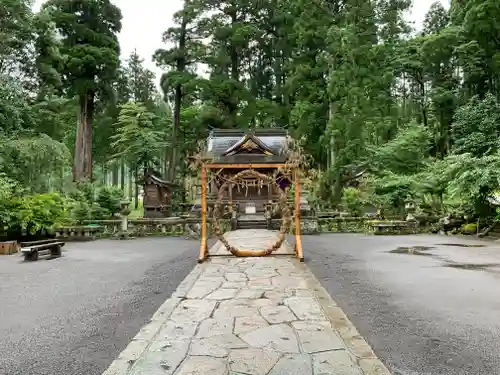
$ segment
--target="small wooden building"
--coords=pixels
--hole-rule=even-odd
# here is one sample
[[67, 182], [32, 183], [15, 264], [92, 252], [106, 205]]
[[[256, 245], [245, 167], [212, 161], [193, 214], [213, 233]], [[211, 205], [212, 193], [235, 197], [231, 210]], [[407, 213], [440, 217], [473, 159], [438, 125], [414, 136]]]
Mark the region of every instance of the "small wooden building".
[[153, 171], [147, 171], [141, 182], [144, 190], [143, 204], [144, 210], [144, 218], [161, 218], [168, 217], [170, 213], [171, 202], [172, 198], [173, 184], [162, 179], [159, 174]]

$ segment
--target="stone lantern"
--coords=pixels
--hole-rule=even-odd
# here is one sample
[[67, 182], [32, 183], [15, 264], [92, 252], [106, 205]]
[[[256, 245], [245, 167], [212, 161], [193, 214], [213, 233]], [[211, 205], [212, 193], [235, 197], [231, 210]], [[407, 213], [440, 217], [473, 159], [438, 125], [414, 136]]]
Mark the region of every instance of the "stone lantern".
[[120, 214], [122, 218], [121, 227], [122, 235], [126, 235], [128, 232], [128, 216], [131, 212], [131, 209], [129, 208], [130, 204], [129, 200], [125, 199], [125, 200], [120, 201]]
[[416, 221], [414, 214], [416, 210], [415, 203], [411, 200], [407, 200], [407, 201], [405, 204], [405, 209], [407, 214], [406, 219], [406, 221]]

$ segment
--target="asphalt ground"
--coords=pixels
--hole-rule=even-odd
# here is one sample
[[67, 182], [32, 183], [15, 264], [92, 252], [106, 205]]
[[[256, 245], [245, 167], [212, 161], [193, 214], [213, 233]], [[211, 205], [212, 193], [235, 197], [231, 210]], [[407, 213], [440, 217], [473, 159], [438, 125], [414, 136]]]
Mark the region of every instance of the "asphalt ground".
[[[394, 375], [445, 375], [449, 374], [486, 375], [500, 374], [500, 246], [495, 243], [439, 236], [394, 236], [380, 237], [343, 234], [303, 236], [306, 259], [312, 271], [343, 309]], [[17, 375], [101, 374], [123, 349], [196, 264], [199, 242], [174, 238], [149, 238], [129, 241], [100, 241], [84, 243], [67, 243], [63, 257], [51, 260], [41, 258], [38, 262], [26, 263], [17, 255], [0, 257], [0, 374]], [[399, 247], [414, 248], [414, 254], [400, 253]]]
[[66, 243], [62, 257], [49, 260], [42, 257], [37, 262], [23, 262], [21, 255], [0, 256], [0, 375], [100, 375], [128, 344], [139, 330], [170, 295], [196, 264], [199, 247], [199, 241], [176, 238], [145, 238], [126, 241], [106, 240], [82, 243]]
[[[303, 236], [303, 246], [307, 263], [312, 271], [352, 321], [393, 375], [500, 375], [500, 244], [457, 237], [420, 235], [412, 236], [367, 236], [347, 234], [325, 234], [312, 236]], [[402, 248], [413, 248], [413, 254], [408, 254]]]

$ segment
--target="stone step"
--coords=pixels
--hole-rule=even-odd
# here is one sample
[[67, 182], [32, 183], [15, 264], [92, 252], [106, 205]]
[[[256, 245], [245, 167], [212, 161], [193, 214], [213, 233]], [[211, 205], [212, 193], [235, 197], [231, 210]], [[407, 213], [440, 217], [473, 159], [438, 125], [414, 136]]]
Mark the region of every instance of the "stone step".
[[237, 229], [267, 229], [267, 222], [262, 220], [245, 220], [243, 221], [238, 221], [237, 224]]

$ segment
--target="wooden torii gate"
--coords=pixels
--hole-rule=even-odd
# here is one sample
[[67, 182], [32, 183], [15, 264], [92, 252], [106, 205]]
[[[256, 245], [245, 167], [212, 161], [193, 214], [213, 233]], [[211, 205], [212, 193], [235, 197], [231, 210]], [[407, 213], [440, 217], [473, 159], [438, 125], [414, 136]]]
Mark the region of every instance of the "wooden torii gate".
[[[283, 129], [271, 128], [273, 129], [259, 129], [247, 132], [240, 130], [213, 130], [208, 138], [206, 148], [201, 158], [201, 241], [199, 259], [200, 264], [210, 256], [207, 243], [207, 235], [208, 195], [217, 197], [216, 208], [214, 212], [214, 223], [215, 231], [219, 238], [233, 255], [240, 256], [264, 256], [269, 255], [280, 247], [283, 242], [290, 223], [292, 219], [287, 203], [290, 189], [293, 185], [294, 192], [295, 254], [300, 261], [304, 260], [301, 241], [300, 198], [300, 172], [299, 165], [291, 163], [288, 133]], [[257, 211], [262, 210], [266, 203], [279, 201], [282, 209], [283, 221], [278, 241], [272, 246], [266, 249], [252, 250], [237, 249], [228, 244], [218, 226], [218, 214], [220, 205], [227, 205], [230, 212], [241, 209], [241, 203], [249, 204], [251, 200]], [[238, 196], [238, 188], [239, 184], [245, 187], [246, 197]]]

